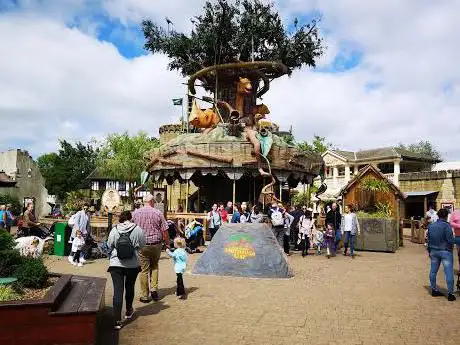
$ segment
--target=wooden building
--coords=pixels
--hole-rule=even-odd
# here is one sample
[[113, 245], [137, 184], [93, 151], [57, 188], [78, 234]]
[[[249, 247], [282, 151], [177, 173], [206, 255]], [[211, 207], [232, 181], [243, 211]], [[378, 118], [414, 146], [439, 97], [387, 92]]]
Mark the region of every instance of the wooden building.
[[[366, 165], [341, 189], [340, 194], [342, 198], [343, 205], [353, 205], [358, 210], [372, 210], [377, 205], [388, 205], [387, 209], [391, 212], [392, 218], [399, 219], [404, 207], [403, 200], [405, 200], [406, 196], [401, 190], [373, 165]], [[375, 183], [376, 187], [374, 191], [362, 188], [363, 182], [367, 179], [372, 179], [379, 182]], [[379, 184], [387, 187], [382, 191], [377, 187]]]

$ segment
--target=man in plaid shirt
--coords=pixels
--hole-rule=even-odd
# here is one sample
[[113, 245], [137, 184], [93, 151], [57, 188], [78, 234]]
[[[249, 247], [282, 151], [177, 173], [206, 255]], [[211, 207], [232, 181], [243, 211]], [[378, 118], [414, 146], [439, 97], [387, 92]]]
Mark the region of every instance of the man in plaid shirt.
[[[162, 247], [162, 241], [164, 241], [169, 249], [169, 241], [168, 226], [163, 214], [154, 207], [154, 197], [149, 193], [143, 197], [144, 206], [138, 209], [133, 212], [133, 222], [139, 226], [144, 231], [146, 239], [146, 244], [140, 252], [140, 262], [141, 268], [140, 279], [141, 293], [140, 302], [147, 303], [152, 300], [159, 301], [158, 288], [158, 268]], [[150, 277], [150, 290], [149, 287], [149, 275]]]

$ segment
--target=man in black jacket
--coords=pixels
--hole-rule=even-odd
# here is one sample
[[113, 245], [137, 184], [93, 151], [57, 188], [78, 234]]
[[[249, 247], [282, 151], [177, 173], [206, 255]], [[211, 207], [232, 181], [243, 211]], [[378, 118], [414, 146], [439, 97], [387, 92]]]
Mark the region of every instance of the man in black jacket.
[[336, 236], [336, 240], [335, 242], [336, 250], [340, 241], [341, 235], [341, 216], [340, 211], [337, 206], [337, 203], [334, 202], [331, 207], [331, 209], [326, 215], [326, 226], [331, 223], [334, 227], [335, 232]]

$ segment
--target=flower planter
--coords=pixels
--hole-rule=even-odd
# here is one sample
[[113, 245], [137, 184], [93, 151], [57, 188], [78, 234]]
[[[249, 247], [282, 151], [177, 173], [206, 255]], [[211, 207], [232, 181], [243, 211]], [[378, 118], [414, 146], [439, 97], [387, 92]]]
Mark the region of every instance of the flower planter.
[[74, 344], [85, 345], [94, 344], [96, 337], [96, 317], [99, 310], [103, 307], [106, 279], [101, 278], [61, 275], [55, 284], [42, 299], [21, 301], [0, 302], [0, 344], [5, 345], [13, 344], [42, 345]]

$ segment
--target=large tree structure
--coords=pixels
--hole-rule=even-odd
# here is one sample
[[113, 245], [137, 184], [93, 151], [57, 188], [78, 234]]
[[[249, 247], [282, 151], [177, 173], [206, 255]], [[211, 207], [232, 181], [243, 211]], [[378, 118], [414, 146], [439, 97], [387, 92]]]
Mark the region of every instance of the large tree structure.
[[145, 49], [153, 53], [165, 53], [170, 59], [169, 69], [180, 71], [183, 76], [188, 76], [204, 68], [219, 64], [258, 61], [272, 61], [281, 63], [287, 67], [289, 74], [292, 70], [305, 66], [315, 66], [317, 58], [322, 55], [324, 48], [323, 42], [319, 34], [316, 19], [305, 25], [298, 25], [297, 18], [292, 25], [292, 30], [288, 30], [282, 22], [280, 16], [274, 9], [272, 4], [265, 4], [259, 0], [244, 0], [231, 3], [221, 0], [212, 2], [208, 0], [204, 7], [204, 13], [193, 18], [194, 28], [188, 35], [174, 31], [165, 30], [159, 25], [149, 20], [144, 20], [142, 24], [145, 40]]

